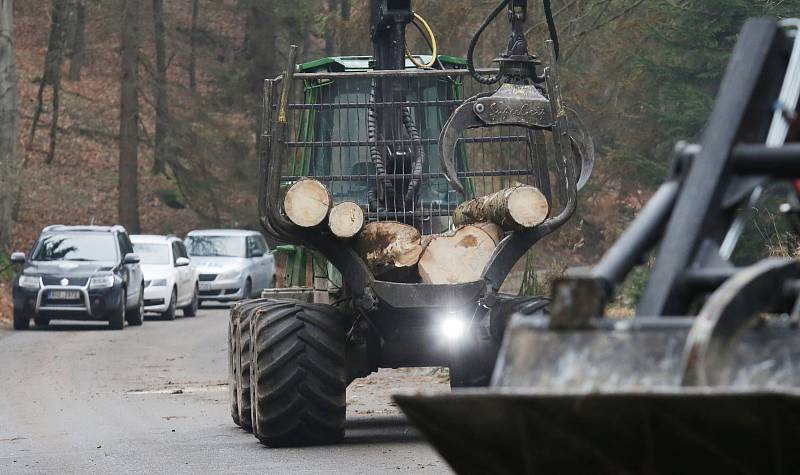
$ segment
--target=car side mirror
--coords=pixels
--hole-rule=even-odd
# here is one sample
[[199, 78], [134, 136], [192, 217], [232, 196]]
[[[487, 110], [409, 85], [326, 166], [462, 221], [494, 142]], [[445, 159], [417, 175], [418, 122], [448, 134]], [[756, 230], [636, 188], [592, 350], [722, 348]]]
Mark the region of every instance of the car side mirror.
[[21, 252], [15, 252], [11, 254], [10, 260], [12, 264], [25, 264], [27, 261], [25, 254]]
[[251, 256], [254, 257], [262, 257], [264, 256], [264, 252], [263, 251], [259, 249], [256, 249], [251, 251]]
[[180, 257], [175, 260], [175, 267], [180, 267], [189, 266], [191, 262], [189, 258], [184, 257]]
[[140, 263], [140, 257], [134, 253], [130, 253], [126, 254], [123, 260], [123, 264], [136, 264]]

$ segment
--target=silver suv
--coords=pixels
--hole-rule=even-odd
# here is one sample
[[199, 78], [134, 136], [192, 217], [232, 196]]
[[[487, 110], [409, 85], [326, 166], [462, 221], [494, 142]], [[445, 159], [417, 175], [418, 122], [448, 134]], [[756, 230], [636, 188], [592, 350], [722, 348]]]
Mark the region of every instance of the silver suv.
[[274, 287], [276, 275], [274, 258], [263, 236], [256, 231], [236, 230], [197, 230], [188, 233], [185, 242], [188, 253], [199, 273], [199, 296], [201, 302], [210, 301], [224, 302], [245, 299], [259, 294], [263, 289]]

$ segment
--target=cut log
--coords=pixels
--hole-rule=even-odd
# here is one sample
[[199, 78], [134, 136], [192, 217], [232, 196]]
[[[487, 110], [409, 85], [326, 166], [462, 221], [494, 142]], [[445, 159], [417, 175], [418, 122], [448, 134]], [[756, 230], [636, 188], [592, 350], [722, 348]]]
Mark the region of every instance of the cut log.
[[386, 275], [398, 270], [406, 270], [414, 267], [419, 260], [422, 250], [421, 237], [419, 232], [416, 228], [402, 223], [388, 221], [390, 222], [374, 222], [367, 224], [358, 236], [355, 247], [360, 256], [365, 260], [369, 267], [376, 276]]
[[462, 227], [451, 233], [434, 236], [422, 254], [418, 264], [418, 270], [423, 282], [430, 284], [454, 284], [478, 281], [482, 272], [489, 261], [496, 246], [495, 240], [485, 231], [475, 226], [468, 225]]
[[330, 211], [328, 219], [329, 228], [336, 237], [343, 238], [351, 238], [360, 232], [364, 225], [365, 217], [361, 206], [354, 202], [347, 201], [335, 205]]
[[506, 230], [519, 230], [532, 228], [542, 223], [547, 217], [549, 213], [549, 205], [546, 198], [537, 188], [527, 185], [522, 185], [506, 189], [465, 202], [458, 206], [453, 215], [453, 221], [456, 226], [491, 221]]
[[477, 223], [473, 225], [479, 228], [488, 234], [492, 238], [496, 245], [500, 243], [505, 236], [505, 233], [502, 228], [498, 225], [494, 223], [490, 222], [484, 223]]
[[284, 198], [283, 205], [284, 213], [291, 222], [298, 226], [306, 228], [315, 227], [324, 221], [327, 217], [332, 205], [332, 196], [326, 186], [316, 180], [310, 179], [301, 179], [292, 185], [288, 190]]

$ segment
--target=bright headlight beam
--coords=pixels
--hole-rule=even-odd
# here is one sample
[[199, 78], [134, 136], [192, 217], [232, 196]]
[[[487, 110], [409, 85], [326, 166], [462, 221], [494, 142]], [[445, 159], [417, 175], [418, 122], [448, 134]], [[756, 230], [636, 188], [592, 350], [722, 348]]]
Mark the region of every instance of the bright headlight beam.
[[466, 324], [462, 319], [455, 317], [447, 317], [442, 322], [441, 327], [441, 331], [444, 337], [449, 340], [456, 340], [461, 338], [464, 334], [466, 330]]

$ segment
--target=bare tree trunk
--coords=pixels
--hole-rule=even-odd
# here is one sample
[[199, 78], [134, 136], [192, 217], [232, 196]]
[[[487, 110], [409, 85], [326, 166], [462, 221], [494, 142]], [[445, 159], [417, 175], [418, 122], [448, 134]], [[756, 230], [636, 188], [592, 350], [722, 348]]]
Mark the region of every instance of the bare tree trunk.
[[196, 91], [196, 54], [198, 31], [199, 7], [199, 0], [192, 0], [192, 10], [190, 36], [190, 54], [188, 63], [190, 88], [192, 92]]
[[52, 107], [50, 130], [50, 137], [48, 153], [45, 159], [45, 163], [48, 164], [52, 163], [55, 157], [56, 140], [59, 116], [60, 100], [61, 72], [60, 67], [57, 73], [56, 73], [53, 86]]
[[85, 51], [85, 35], [87, 7], [84, 0], [79, 0], [76, 7], [73, 33], [70, 38], [69, 52], [70, 66], [67, 78], [70, 81], [80, 81], [81, 77], [81, 71], [83, 66]]
[[337, 0], [328, 0], [328, 10], [327, 15], [328, 21], [324, 31], [324, 40], [325, 44], [324, 51], [326, 56], [333, 56], [335, 51], [335, 28], [331, 23], [334, 18], [334, 14], [337, 8]]
[[53, 91], [52, 104], [52, 113], [50, 131], [50, 144], [45, 163], [51, 163], [54, 158], [59, 111], [59, 96], [64, 58], [64, 53], [66, 46], [66, 35], [71, 16], [75, 9], [75, 0], [53, 0], [51, 25], [48, 42], [48, 49], [46, 54], [43, 75], [37, 95], [37, 104], [34, 114], [30, 132], [28, 146], [32, 146], [40, 117], [43, 111], [43, 104], [44, 90], [47, 85], [51, 86]]
[[264, 79], [273, 75], [280, 63], [276, 58], [276, 33], [278, 22], [276, 18], [276, 7], [273, 2], [263, 2], [259, 0], [242, 0], [242, 4], [245, 8], [246, 23], [245, 28], [244, 54], [249, 66], [248, 82], [250, 93], [261, 93]]
[[167, 82], [167, 65], [164, 16], [163, 11], [163, 0], [153, 0], [153, 13], [156, 59], [156, 67], [155, 90], [156, 102], [155, 109], [156, 115], [155, 132], [154, 157], [152, 173], [156, 174], [165, 173], [165, 148], [169, 125], [169, 116]]
[[142, 0], [122, 0], [121, 51], [121, 86], [120, 117], [119, 184], [118, 213], [119, 222], [131, 233], [138, 233], [140, 229], [138, 198], [138, 150], [139, 140], [138, 131], [139, 115], [138, 92], [138, 48], [140, 35], [139, 20], [139, 13], [142, 9]]
[[12, 32], [12, 26], [13, 4], [12, 0], [0, 0], [0, 251], [8, 250], [11, 239], [12, 219], [15, 206], [16, 192], [19, 185], [17, 180], [18, 164], [16, 153], [17, 129], [17, 82], [15, 54]]

